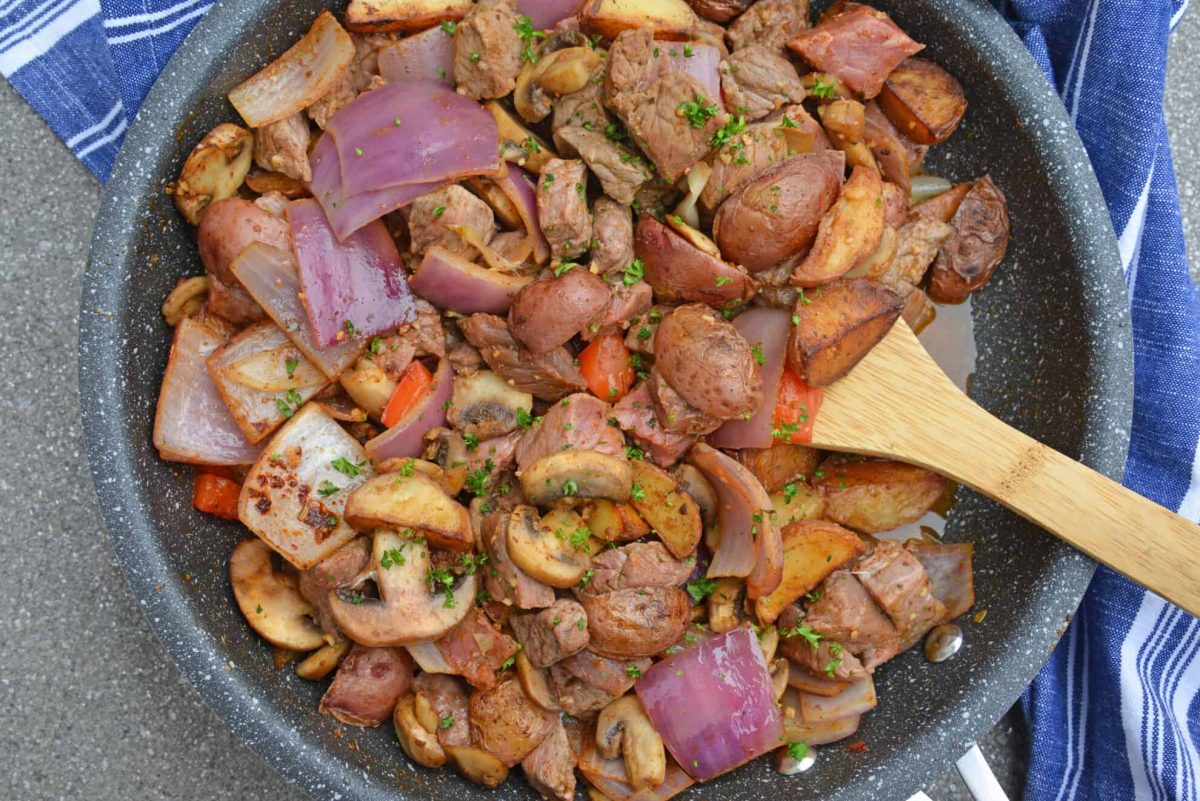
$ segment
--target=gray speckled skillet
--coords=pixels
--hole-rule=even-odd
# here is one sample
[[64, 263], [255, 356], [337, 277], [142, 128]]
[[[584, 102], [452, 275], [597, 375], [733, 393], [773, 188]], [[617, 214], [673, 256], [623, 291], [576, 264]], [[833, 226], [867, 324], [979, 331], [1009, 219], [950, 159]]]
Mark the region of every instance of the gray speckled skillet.
[[[83, 289], [79, 356], [85, 427], [95, 482], [110, 537], [134, 594], [180, 669], [228, 725], [280, 772], [321, 799], [533, 798], [532, 790], [518, 777], [494, 793], [468, 785], [451, 772], [410, 767], [389, 729], [345, 731], [315, 710], [323, 687], [298, 680], [290, 669], [275, 673], [269, 650], [245, 625], [233, 603], [226, 576], [227, 556], [246, 530], [194, 513], [190, 506], [191, 469], [159, 461], [150, 440], [154, 407], [170, 341], [158, 307], [179, 276], [201, 271], [192, 233], [163, 191], [193, 144], [216, 123], [237, 118], [225, 100], [226, 91], [289, 46], [331, 0], [243, 0], [218, 3], [167, 66], [130, 131], [99, 215]], [[1009, 196], [1013, 240], [1007, 260], [974, 304], [979, 355], [972, 395], [1002, 419], [1111, 477], [1120, 478], [1127, 448], [1132, 390], [1130, 327], [1120, 261], [1102, 198], [1080, 142], [1052, 89], [1010, 29], [983, 0], [884, 0], [879, 4], [963, 82], [969, 101], [968, 121], [950, 143], [935, 150], [931, 168], [961, 180], [989, 171]], [[989, 612], [982, 624], [967, 623], [967, 647], [954, 661], [934, 667], [910, 651], [877, 675], [879, 708], [865, 718], [860, 734], [871, 750], [858, 755], [830, 747], [810, 774], [789, 780], [775, 775], [765, 759], [687, 794], [686, 799], [903, 799], [946, 768], [1004, 713], [1046, 660], [1093, 574], [1092, 562], [979, 496], [968, 494], [954, 507], [948, 537], [975, 542], [977, 601]]]

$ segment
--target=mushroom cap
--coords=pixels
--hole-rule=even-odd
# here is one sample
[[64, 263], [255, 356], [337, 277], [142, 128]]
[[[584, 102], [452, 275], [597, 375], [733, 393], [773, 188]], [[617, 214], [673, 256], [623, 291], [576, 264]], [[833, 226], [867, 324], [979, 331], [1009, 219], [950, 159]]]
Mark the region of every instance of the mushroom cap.
[[621, 503], [628, 501], [632, 485], [632, 472], [627, 460], [596, 451], [586, 450], [565, 450], [540, 458], [520, 474], [522, 489], [529, 503], [539, 506], [547, 506], [564, 499], [606, 499]]
[[343, 590], [333, 590], [329, 596], [331, 611], [339, 627], [348, 638], [363, 645], [377, 647], [405, 645], [437, 639], [458, 624], [472, 608], [477, 589], [477, 574], [464, 575], [451, 593], [439, 592], [431, 593], [428, 578], [432, 565], [429, 548], [424, 541], [406, 538], [395, 532], [380, 529], [375, 532], [369, 576], [374, 576], [380, 598], [346, 597]]
[[298, 580], [295, 576], [276, 569], [272, 562], [272, 549], [259, 538], [250, 538], [239, 543], [234, 549], [229, 562], [229, 573], [235, 600], [250, 626], [261, 636], [274, 646], [299, 651], [311, 651], [325, 644], [322, 632], [312, 619], [317, 610], [299, 593]]

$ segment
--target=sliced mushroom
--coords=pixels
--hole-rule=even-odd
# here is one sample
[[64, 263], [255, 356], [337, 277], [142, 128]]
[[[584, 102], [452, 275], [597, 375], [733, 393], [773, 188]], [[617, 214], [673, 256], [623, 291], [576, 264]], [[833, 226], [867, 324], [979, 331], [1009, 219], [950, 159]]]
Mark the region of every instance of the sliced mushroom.
[[[586, 46], [586, 40], [578, 30], [570, 31], [560, 31], [544, 40], [539, 46], [536, 59], [525, 63], [517, 78], [513, 94], [513, 104], [520, 117], [530, 123], [539, 122], [552, 111], [551, 95], [569, 93], [584, 87], [600, 61], [599, 55]], [[592, 63], [581, 81], [577, 78], [586, 63]], [[542, 82], [543, 77], [550, 77], [550, 86], [544, 86]], [[572, 55], [560, 58], [559, 53], [571, 51]], [[564, 91], [555, 91], [576, 84], [575, 88]], [[574, 52], [578, 50], [587, 51], [587, 55]]]
[[612, 759], [623, 753], [629, 783], [637, 790], [661, 786], [665, 779], [666, 767], [665, 750], [661, 736], [656, 732], [636, 695], [627, 695], [612, 702], [601, 711], [596, 723], [596, 746], [601, 756]]
[[425, 767], [436, 768], [445, 764], [447, 756], [436, 736], [436, 728], [431, 732], [418, 720], [415, 710], [415, 696], [411, 694], [403, 698], [394, 709], [393, 720], [396, 735], [406, 755], [415, 762]]
[[689, 224], [680, 215], [666, 215], [664, 218], [670, 228], [684, 238], [687, 242], [708, 255], [718, 259], [722, 258], [721, 252], [713, 240], [695, 227]]
[[483, 104], [493, 116], [497, 124], [499, 139], [502, 145], [511, 147], [520, 151], [519, 164], [529, 170], [540, 174], [542, 168], [550, 159], [559, 157], [553, 148], [543, 139], [528, 129], [497, 101], [493, 100]]
[[603, 498], [620, 503], [628, 501], [632, 485], [632, 472], [626, 460], [595, 451], [569, 450], [552, 454], [537, 460], [519, 476], [524, 494], [531, 504], [544, 507], [563, 500]]
[[176, 207], [189, 223], [197, 225], [201, 215], [211, 202], [233, 196], [242, 184], [252, 164], [253, 146], [253, 133], [232, 123], [222, 123], [209, 132], [191, 152], [185, 161], [173, 192]]
[[454, 763], [460, 774], [472, 782], [488, 788], [495, 788], [507, 780], [508, 768], [495, 756], [479, 748], [462, 746], [458, 747], [449, 746], [444, 749], [447, 755]]
[[718, 634], [732, 630], [742, 623], [741, 609], [745, 594], [744, 584], [737, 578], [721, 578], [716, 580], [716, 589], [708, 598], [708, 624], [711, 631]]
[[276, 569], [272, 561], [272, 550], [260, 539], [252, 538], [243, 541], [235, 547], [229, 563], [229, 572], [234, 595], [240, 609], [251, 627], [272, 645], [297, 651], [311, 651], [325, 644], [321, 630], [312, 620], [317, 610], [300, 594], [296, 576]]
[[578, 91], [584, 88], [601, 62], [601, 58], [597, 51], [587, 46], [576, 46], [559, 50], [539, 61], [533, 79], [540, 89], [549, 94], [558, 97]]
[[467, 510], [447, 495], [440, 484], [429, 476], [414, 469], [411, 475], [389, 474], [377, 476], [367, 481], [350, 494], [346, 504], [345, 519], [349, 524], [364, 532], [379, 529], [401, 531], [412, 530], [426, 537], [432, 547], [457, 551], [469, 551], [475, 542]]
[[788, 682], [790, 675], [790, 662], [785, 657], [769, 661], [769, 671], [774, 693], [774, 701], [779, 702], [788, 687]]
[[411, 470], [429, 477], [437, 483], [447, 495], [452, 496], [461, 490], [461, 485], [455, 487], [442, 467], [429, 461], [408, 457], [395, 457], [376, 464], [377, 473], [386, 474], [400, 474], [407, 475]]
[[469, 376], [458, 375], [454, 378], [451, 405], [447, 417], [451, 425], [459, 431], [477, 436], [481, 440], [502, 436], [517, 429], [520, 411], [528, 415], [532, 409], [532, 395], [516, 389], [491, 370], [480, 370]]
[[778, 628], [774, 625], [770, 625], [763, 629], [758, 638], [760, 647], [763, 653], [764, 659], [769, 665], [772, 661], [779, 646], [780, 637]]
[[374, 536], [370, 571], [378, 588], [379, 598], [367, 598], [355, 589], [342, 589], [330, 593], [330, 607], [336, 622], [345, 635], [356, 642], [371, 646], [396, 646], [437, 639], [458, 624], [472, 608], [478, 581], [476, 573], [461, 577], [458, 584], [448, 594], [438, 585], [436, 592], [431, 592], [430, 573], [432, 566], [428, 544], [418, 539], [407, 539], [393, 532], [378, 530]]
[[672, 470], [676, 480], [682, 490], [692, 497], [700, 509], [703, 519], [707, 522], [714, 520], [718, 511], [719, 505], [715, 491], [710, 483], [696, 467], [687, 463], [681, 463]]
[[208, 276], [194, 276], [179, 281], [169, 294], [162, 307], [162, 313], [168, 326], [175, 327], [183, 319], [194, 315], [199, 312], [208, 298]]
[[522, 649], [515, 655], [515, 663], [518, 679], [527, 696], [539, 706], [549, 711], [561, 711], [562, 707], [556, 694], [551, 691], [547, 670], [534, 667]]
[[[531, 506], [522, 505], [514, 508], [510, 516], [507, 531], [507, 550], [512, 561], [529, 576], [550, 586], [565, 589], [577, 585], [591, 562], [590, 534], [582, 518], [576, 513], [565, 510], [553, 510], [539, 520], [537, 510]], [[572, 542], [581, 542], [577, 548]]]
[[298, 664], [295, 669], [296, 675], [305, 680], [316, 681], [323, 679], [335, 670], [352, 645], [350, 641], [344, 640], [337, 643], [324, 645], [312, 653]]

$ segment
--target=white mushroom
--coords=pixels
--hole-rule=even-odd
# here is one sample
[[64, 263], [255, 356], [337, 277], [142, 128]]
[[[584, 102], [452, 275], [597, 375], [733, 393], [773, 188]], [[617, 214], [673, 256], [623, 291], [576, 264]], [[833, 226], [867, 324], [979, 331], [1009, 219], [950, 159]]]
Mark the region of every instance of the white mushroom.
[[347, 523], [361, 531], [368, 532], [375, 529], [402, 531], [410, 530], [427, 538], [433, 547], [458, 551], [469, 551], [475, 542], [467, 509], [449, 497], [437, 481], [424, 473], [414, 469], [409, 476], [403, 473], [380, 475], [368, 480], [351, 493], [346, 503], [345, 516]]
[[518, 419], [520, 410], [529, 415], [532, 409], [532, 395], [516, 389], [491, 370], [480, 370], [468, 376], [460, 374], [454, 378], [451, 405], [446, 418], [459, 431], [471, 434], [482, 440], [498, 437], [516, 430], [519, 425]]
[[638, 790], [660, 786], [665, 779], [666, 763], [664, 744], [660, 735], [656, 732], [636, 695], [629, 694], [611, 702], [601, 711], [596, 724], [596, 747], [601, 756], [611, 759], [623, 754], [629, 783]]
[[275, 646], [296, 651], [310, 651], [321, 647], [324, 643], [321, 630], [312, 620], [317, 610], [299, 593], [297, 577], [276, 569], [272, 562], [272, 550], [257, 537], [242, 541], [235, 547], [229, 563], [229, 572], [234, 595], [239, 608], [252, 628], [261, 636]]
[[415, 696], [409, 693], [397, 704], [393, 714], [393, 721], [396, 735], [406, 755], [412, 760], [423, 766], [433, 768], [441, 767], [446, 762], [447, 756], [436, 736], [436, 727], [432, 732], [420, 722], [415, 712]]
[[296, 666], [295, 671], [300, 678], [311, 681], [318, 681], [326, 677], [336, 669], [339, 663], [349, 650], [352, 644], [348, 639], [337, 643], [324, 645], [304, 659]]
[[539, 520], [536, 508], [522, 505], [514, 508], [509, 518], [507, 530], [507, 549], [510, 557], [517, 567], [534, 579], [556, 588], [569, 588], [578, 584], [591, 562], [590, 531], [579, 514], [566, 510], [552, 510]]
[[478, 748], [461, 746], [448, 746], [443, 749], [464, 777], [476, 784], [489, 788], [494, 788], [506, 781], [508, 770], [504, 763], [488, 752]]
[[539, 506], [547, 506], [563, 501], [570, 503], [577, 499], [592, 499], [603, 498], [620, 503], [627, 503], [632, 486], [632, 472], [628, 461], [596, 451], [584, 450], [565, 450], [540, 458], [519, 475], [523, 492], [530, 503]]
[[547, 670], [534, 667], [522, 649], [515, 655], [515, 665], [518, 679], [526, 695], [539, 706], [549, 711], [561, 711], [562, 707], [556, 693], [551, 690], [550, 683]]
[[173, 191], [176, 207], [189, 223], [198, 224], [201, 214], [212, 202], [233, 196], [241, 186], [251, 166], [253, 137], [251, 132], [234, 124], [222, 123], [207, 134], [187, 157]]
[[399, 534], [381, 529], [375, 532], [369, 574], [361, 578], [374, 577], [380, 598], [367, 598], [351, 587], [330, 592], [330, 608], [337, 625], [347, 637], [361, 644], [374, 647], [397, 646], [437, 639], [459, 623], [472, 608], [477, 588], [477, 574], [463, 575], [448, 587], [432, 569], [429, 547], [422, 539], [407, 539]]

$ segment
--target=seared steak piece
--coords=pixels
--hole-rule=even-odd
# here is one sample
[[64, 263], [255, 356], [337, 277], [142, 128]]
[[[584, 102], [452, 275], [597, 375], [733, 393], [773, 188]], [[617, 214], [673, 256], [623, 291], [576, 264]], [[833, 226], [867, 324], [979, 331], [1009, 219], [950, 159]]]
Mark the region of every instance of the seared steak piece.
[[540, 226], [550, 246], [555, 259], [566, 260], [583, 255], [589, 246], [592, 236], [592, 224], [587, 205], [587, 170], [583, 161], [575, 160], [551, 159], [544, 166], [537, 187], [537, 207]]
[[532, 394], [541, 400], [556, 401], [570, 393], [586, 390], [587, 384], [573, 362], [573, 357], [565, 347], [559, 347], [539, 357], [534, 357], [513, 338], [504, 319], [490, 314], [476, 314], [459, 321], [459, 326], [469, 342], [475, 347], [491, 369], [518, 389]]
[[522, 42], [516, 30], [518, 19], [515, 0], [479, 0], [458, 24], [454, 46], [455, 53], [454, 60], [455, 78], [459, 93], [476, 100], [502, 97], [513, 90], [521, 65]]

